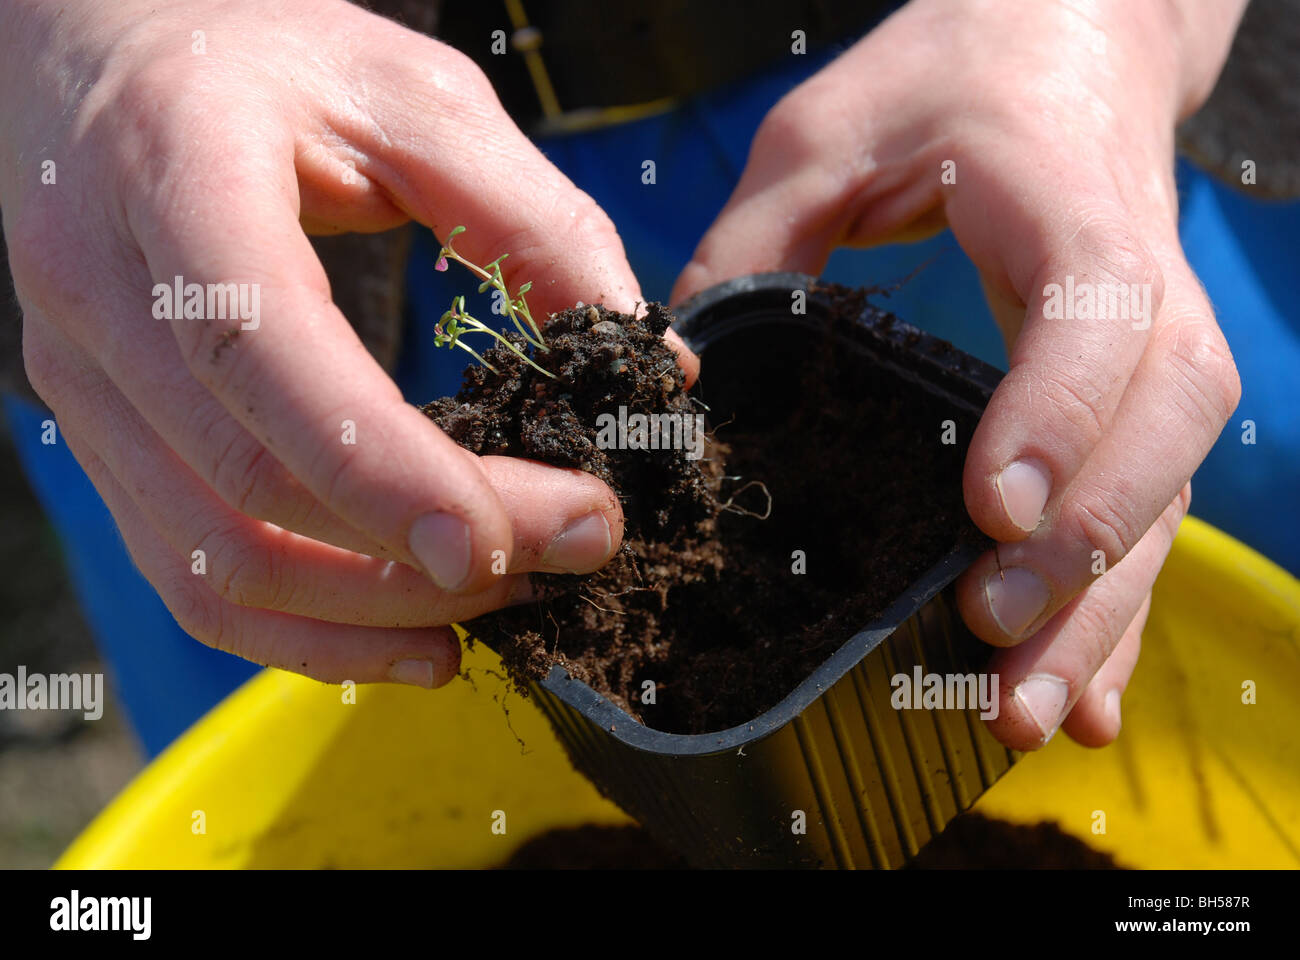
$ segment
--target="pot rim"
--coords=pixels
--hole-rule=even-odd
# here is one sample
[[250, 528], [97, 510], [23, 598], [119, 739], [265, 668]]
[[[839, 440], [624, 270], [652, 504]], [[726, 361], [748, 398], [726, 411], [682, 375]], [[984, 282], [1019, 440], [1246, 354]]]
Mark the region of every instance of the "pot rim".
[[[719, 731], [700, 734], [673, 734], [646, 726], [557, 664], [539, 685], [610, 736], [639, 751], [674, 757], [695, 757], [735, 751], [777, 732], [795, 719], [962, 572], [986, 549], [979, 544], [959, 543], [907, 587], [886, 609], [846, 640], [776, 704], [753, 719]], [[780, 317], [783, 322], [802, 322], [790, 313], [791, 296], [795, 290], [806, 290], [809, 305], [830, 306], [819, 279], [802, 273], [774, 272], [740, 277], [706, 289], [678, 306], [673, 326], [690, 348], [699, 351], [713, 341], [742, 328]], [[1003, 375], [999, 370], [898, 319], [868, 302], [856, 322], [857, 330], [877, 341], [876, 348], [893, 348], [932, 376], [925, 378], [878, 353], [875, 359], [933, 391], [937, 390], [977, 415]], [[722, 306], [768, 311], [769, 317], [737, 317], [728, 322], [713, 315]], [[966, 386], [966, 391], [952, 391], [951, 386]], [[934, 383], [935, 375], [952, 383]]]

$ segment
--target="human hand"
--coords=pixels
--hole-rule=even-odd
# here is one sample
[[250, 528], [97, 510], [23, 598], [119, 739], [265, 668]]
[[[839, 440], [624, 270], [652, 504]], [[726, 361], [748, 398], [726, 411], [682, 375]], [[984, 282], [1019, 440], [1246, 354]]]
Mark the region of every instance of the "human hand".
[[[529, 300], [540, 317], [582, 299], [630, 310], [640, 294], [612, 224], [592, 201], [548, 163], [510, 121], [480, 70], [453, 49], [338, 0], [151, 3], [75, 1], [0, 5], [6, 53], [0, 72], [0, 206], [24, 318], [24, 355], [30, 380], [57, 416], [60, 432], [107, 502], [135, 560], [187, 633], [238, 656], [329, 681], [396, 681], [436, 687], [458, 672], [459, 642], [446, 625], [528, 597], [529, 570], [586, 572], [601, 566], [620, 544], [623, 520], [617, 498], [593, 476], [519, 460], [472, 457], [404, 400], [332, 303], [325, 275], [303, 232], [380, 231], [415, 218], [443, 236], [457, 223], [473, 225], [458, 247], [481, 263], [509, 250], [507, 282], [535, 281]], [[259, 299], [256, 315], [168, 319], [155, 311], [154, 285], [235, 284]], [[495, 551], [509, 572], [493, 573]]]
[[[1008, 342], [1011, 366], [971, 441], [964, 473], [965, 502], [976, 524], [999, 543], [957, 582], [962, 617], [979, 637], [1000, 647], [988, 669], [1000, 674], [1000, 713], [989, 727], [1004, 744], [1021, 750], [1042, 746], [1060, 726], [1081, 743], [1098, 746], [1115, 738], [1120, 726], [1119, 700], [1136, 663], [1150, 590], [1190, 500], [1189, 480], [1237, 405], [1241, 385], [1210, 305], [1179, 246], [1173, 164], [1173, 127], [1209, 95], [1244, 4], [1025, 3], [984, 6], [961, 0], [915, 0], [772, 108], [756, 135], [741, 182], [678, 280], [673, 302], [729, 277], [772, 269], [819, 273], [834, 248], [917, 239], [948, 225], [979, 270], [992, 311]], [[1127, 313], [1119, 303], [1092, 315], [1060, 309], [1066, 292], [1118, 293], [1118, 284], [1137, 292]]]

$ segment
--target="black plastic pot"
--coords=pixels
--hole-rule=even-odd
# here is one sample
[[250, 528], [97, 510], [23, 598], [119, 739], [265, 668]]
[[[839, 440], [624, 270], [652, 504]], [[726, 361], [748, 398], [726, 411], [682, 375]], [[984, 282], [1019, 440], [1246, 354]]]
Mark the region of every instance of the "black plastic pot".
[[[989, 735], [975, 710], [900, 711], [890, 707], [890, 677], [919, 665], [925, 673], [966, 673], [984, 661], [988, 650], [967, 631], [954, 611], [950, 583], [980, 553], [979, 545], [965, 545], [944, 556], [873, 622], [867, 623], [777, 705], [746, 723], [709, 735], [677, 735], [648, 728], [558, 667], [533, 690], [577, 768], [658, 838], [700, 867], [760, 866], [899, 867], [1006, 772], [1017, 758]], [[899, 391], [921, 391], [952, 412], [977, 418], [1001, 376], [999, 371], [870, 307], [864, 307], [858, 322], [837, 335], [837, 345], [896, 381]], [[763, 324], [801, 324], [825, 331], [832, 300], [814, 278], [798, 274], [764, 274], [739, 279], [701, 293], [679, 309], [677, 331], [706, 360], [733, 335], [763, 336]], [[795, 290], [806, 292], [806, 314], [791, 313]], [[765, 336], [777, 352], [790, 337]]]

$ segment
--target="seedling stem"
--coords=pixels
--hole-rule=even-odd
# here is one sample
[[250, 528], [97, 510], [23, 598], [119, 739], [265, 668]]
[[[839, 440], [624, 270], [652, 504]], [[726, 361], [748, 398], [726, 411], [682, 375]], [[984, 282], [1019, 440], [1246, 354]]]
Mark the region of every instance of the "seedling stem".
[[[525, 341], [536, 349], [549, 353], [539, 326], [532, 317], [524, 295], [532, 288], [532, 281], [524, 282], [512, 298], [501, 273], [501, 263], [509, 254], [504, 254], [484, 267], [467, 260], [453, 248], [452, 240], [467, 229], [462, 225], [454, 228], [449, 234], [445, 245], [441, 248], [435, 269], [442, 271], [447, 269], [449, 259], [461, 264], [482, 280], [478, 292], [486, 292], [490, 286], [499, 293], [506, 314]], [[555, 379], [554, 375], [535, 363], [511, 342], [465, 312], [463, 296], [453, 302], [453, 309], [444, 315], [437, 329], [437, 345], [461, 346], [477, 358], [485, 366], [493, 370], [479, 355], [458, 339], [465, 332], [481, 332], [488, 333], [539, 371]], [[461, 320], [467, 321], [463, 326], [459, 324]]]

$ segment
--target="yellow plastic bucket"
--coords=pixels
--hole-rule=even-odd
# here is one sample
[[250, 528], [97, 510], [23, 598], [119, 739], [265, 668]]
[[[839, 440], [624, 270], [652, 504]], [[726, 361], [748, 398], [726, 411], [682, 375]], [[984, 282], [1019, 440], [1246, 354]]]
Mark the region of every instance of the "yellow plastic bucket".
[[[465, 654], [471, 678], [432, 692], [386, 685], [345, 689], [267, 670], [230, 696], [147, 767], [71, 846], [56, 866], [63, 868], [226, 867], [487, 867], [503, 862], [526, 840], [556, 827], [627, 823], [629, 819], [572, 770], [546, 721], [531, 703], [506, 692], [495, 657], [481, 645]], [[1124, 730], [1116, 745], [1097, 751], [1080, 748], [1063, 737], [1021, 762], [979, 801], [977, 811], [1023, 824], [1049, 820], [1131, 867], [1295, 867], [1300, 860], [1300, 581], [1214, 528], [1191, 518], [1185, 521], [1156, 587], [1141, 660], [1124, 702]]]

